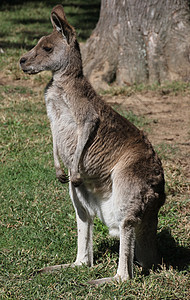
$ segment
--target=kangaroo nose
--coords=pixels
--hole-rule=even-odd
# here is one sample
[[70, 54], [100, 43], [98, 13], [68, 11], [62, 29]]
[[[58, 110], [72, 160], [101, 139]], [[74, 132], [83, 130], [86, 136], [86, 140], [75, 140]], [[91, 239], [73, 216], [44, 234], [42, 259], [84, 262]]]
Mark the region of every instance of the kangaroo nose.
[[23, 56], [20, 60], [20, 64], [24, 64], [25, 63], [27, 59], [24, 57]]

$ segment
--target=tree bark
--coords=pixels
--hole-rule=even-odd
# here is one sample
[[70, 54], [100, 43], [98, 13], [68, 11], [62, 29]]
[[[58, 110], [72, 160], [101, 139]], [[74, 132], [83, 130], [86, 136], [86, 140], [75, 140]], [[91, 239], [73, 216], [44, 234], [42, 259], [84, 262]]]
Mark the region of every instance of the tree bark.
[[190, 12], [188, 0], [102, 0], [99, 20], [95, 29], [90, 37], [82, 49], [83, 62], [85, 74], [96, 87], [106, 87], [106, 84], [111, 83], [115, 81], [119, 85], [138, 83], [150, 83], [157, 82], [161, 83], [165, 81], [178, 80], [190, 81]]

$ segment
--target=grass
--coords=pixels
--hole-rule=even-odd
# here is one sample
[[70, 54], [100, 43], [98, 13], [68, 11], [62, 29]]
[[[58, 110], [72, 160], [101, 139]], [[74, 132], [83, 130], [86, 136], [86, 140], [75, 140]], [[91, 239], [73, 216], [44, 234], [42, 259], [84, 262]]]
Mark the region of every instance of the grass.
[[[95, 220], [94, 233], [94, 249], [95, 265], [92, 269], [85, 266], [73, 269], [69, 268], [53, 274], [34, 275], [34, 271], [45, 266], [73, 261], [76, 255], [77, 234], [74, 209], [69, 198], [67, 185], [61, 185], [55, 178], [52, 153], [52, 142], [49, 123], [47, 119], [42, 90], [50, 76], [48, 72], [31, 77], [22, 74], [18, 66], [19, 57], [36, 42], [37, 38], [51, 29], [48, 16], [55, 1], [39, 2], [25, 2], [24, 6], [21, 1], [17, 1], [18, 5], [11, 5], [6, 2], [0, 6], [1, 28], [0, 43], [4, 53], [0, 54], [1, 79], [0, 92], [1, 118], [1, 133], [0, 203], [1, 207], [0, 224], [0, 299], [139, 299], [189, 299], [189, 274], [188, 259], [190, 255], [188, 248], [189, 242], [188, 221], [189, 205], [187, 191], [187, 182], [179, 165], [174, 163], [174, 158], [178, 150], [175, 145], [170, 147], [164, 144], [159, 145], [157, 149], [165, 167], [167, 194], [167, 202], [160, 212], [158, 228], [158, 238], [160, 251], [164, 259], [161, 269], [155, 272], [151, 271], [149, 276], [142, 275], [140, 266], [135, 265], [135, 278], [126, 282], [109, 284], [97, 287], [87, 285], [87, 280], [109, 276], [113, 276], [116, 272], [118, 260], [118, 241], [109, 237], [107, 229], [98, 219]], [[88, 6], [85, 1], [72, 1], [73, 5], [69, 5], [70, 1], [65, 1], [65, 8], [69, 19], [79, 30], [79, 35], [84, 41], [95, 22], [94, 18], [98, 11], [98, 1], [92, 1]], [[124, 110], [120, 107], [114, 107], [141, 128], [147, 128], [151, 126], [150, 122]], [[81, 20], [86, 16], [86, 20], [81, 27]], [[182, 89], [178, 88], [178, 93], [183, 93]], [[94, 9], [96, 13], [92, 16]]]
[[102, 95], [109, 95], [114, 96], [123, 95], [128, 97], [138, 92], [141, 92], [145, 93], [149, 91], [150, 91], [158, 93], [163, 96], [168, 95], [172, 95], [176, 96], [179, 95], [188, 94], [189, 96], [190, 90], [190, 83], [188, 82], [175, 81], [171, 82], [165, 82], [161, 85], [155, 82], [154, 84], [137, 84], [126, 86], [120, 87], [116, 86], [112, 86], [107, 90], [100, 91]]
[[133, 124], [139, 128], [144, 130], [149, 131], [149, 129], [150, 121], [146, 118], [143, 116], [138, 116], [135, 114], [130, 110], [126, 110], [126, 109], [123, 105], [117, 104], [113, 104], [112, 107], [115, 110], [121, 115], [130, 120]]

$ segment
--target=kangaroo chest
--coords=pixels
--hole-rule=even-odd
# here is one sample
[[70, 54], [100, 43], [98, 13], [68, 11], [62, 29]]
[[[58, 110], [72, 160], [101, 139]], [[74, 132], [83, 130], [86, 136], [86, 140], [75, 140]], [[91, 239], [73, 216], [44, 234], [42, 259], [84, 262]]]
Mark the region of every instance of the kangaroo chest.
[[68, 169], [71, 165], [77, 142], [77, 126], [67, 105], [67, 100], [64, 95], [59, 94], [50, 87], [45, 93], [45, 98], [47, 113], [49, 120], [50, 120], [53, 139], [54, 147], [56, 147], [56, 151], [57, 151], [59, 156], [65, 165]]

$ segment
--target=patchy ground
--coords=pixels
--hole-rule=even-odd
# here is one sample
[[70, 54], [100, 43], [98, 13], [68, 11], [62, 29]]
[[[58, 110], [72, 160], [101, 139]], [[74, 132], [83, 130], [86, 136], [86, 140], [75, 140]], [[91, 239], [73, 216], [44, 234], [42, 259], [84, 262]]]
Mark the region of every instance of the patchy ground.
[[166, 144], [172, 146], [175, 150], [174, 157], [176, 161], [180, 164], [183, 170], [185, 177], [186, 175], [189, 182], [190, 178], [190, 99], [189, 95], [172, 96], [170, 95], [162, 95], [156, 92], [148, 91], [149, 92], [135, 93], [129, 97], [123, 96], [112, 96], [114, 97], [106, 96], [105, 98], [108, 102], [113, 103], [118, 103], [126, 107], [127, 110], [133, 111], [136, 115], [140, 116], [144, 116], [150, 120], [150, 132], [148, 132], [148, 136], [151, 142], [155, 145]]

